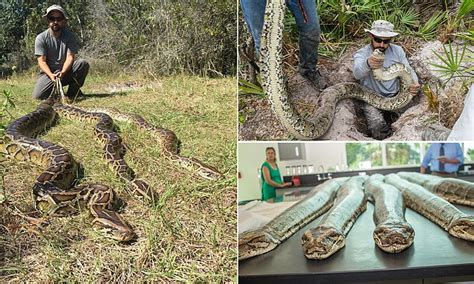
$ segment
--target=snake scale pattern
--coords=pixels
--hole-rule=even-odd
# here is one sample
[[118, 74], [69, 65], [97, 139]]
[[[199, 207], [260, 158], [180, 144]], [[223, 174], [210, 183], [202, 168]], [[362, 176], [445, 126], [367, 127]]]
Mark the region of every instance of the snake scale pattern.
[[56, 118], [56, 113], [53, 108], [54, 100], [49, 99], [39, 104], [35, 110], [13, 121], [5, 130], [5, 134], [0, 140], [0, 151], [8, 158], [30, 162], [47, 168], [36, 178], [33, 188], [35, 207], [42, 212], [51, 216], [65, 216], [78, 213], [82, 207], [88, 208], [94, 218], [92, 224], [100, 228], [108, 237], [120, 241], [128, 241], [134, 238], [135, 234], [127, 222], [117, 213], [111, 210], [112, 204], [116, 195], [112, 189], [104, 185], [94, 184], [74, 186], [77, 175], [78, 164], [67, 150], [56, 144], [38, 139], [35, 137], [51, 126]]
[[318, 138], [328, 131], [333, 121], [338, 101], [348, 98], [353, 98], [363, 101], [383, 110], [391, 111], [406, 107], [413, 97], [408, 91], [408, 87], [413, 83], [409, 68], [401, 64], [395, 64], [385, 69], [374, 70], [374, 75], [377, 80], [389, 80], [399, 77], [401, 82], [399, 95], [389, 98], [383, 97], [371, 90], [356, 83], [340, 83], [326, 89], [320, 94], [321, 102], [315, 117], [310, 121], [299, 115], [290, 101], [284, 80], [284, 75], [282, 67], [282, 47], [285, 11], [286, 7], [285, 0], [267, 1], [264, 24], [262, 32], [260, 55], [261, 61], [262, 86], [269, 97], [273, 112], [290, 135], [299, 140], [309, 140]]
[[455, 178], [445, 178], [437, 176], [430, 175], [411, 172], [399, 172], [398, 175], [403, 178], [411, 182], [416, 183], [422, 186], [426, 189], [448, 201], [452, 203], [474, 207], [474, 184], [472, 183]]
[[85, 109], [90, 112], [105, 114], [118, 121], [123, 121], [132, 124], [142, 131], [150, 134], [159, 141], [160, 149], [164, 157], [184, 168], [195, 173], [202, 178], [210, 180], [216, 180], [222, 178], [223, 174], [213, 167], [204, 163], [196, 158], [188, 157], [179, 154], [179, 141], [175, 133], [169, 129], [158, 127], [146, 121], [143, 117], [133, 113], [122, 112], [114, 108], [95, 107]]
[[474, 216], [465, 214], [455, 207], [452, 204], [427, 190], [423, 187], [417, 184], [408, 181], [395, 174], [390, 174], [385, 177], [385, 182], [394, 186], [399, 189], [402, 193], [407, 206], [439, 225], [451, 235], [458, 238], [467, 240], [474, 241]]
[[[323, 214], [326, 209], [317, 209], [316, 215], [312, 216], [309, 210], [318, 203], [317, 208], [323, 208], [328, 201], [333, 206], [324, 216], [316, 228], [306, 231], [302, 238], [305, 255], [311, 259], [326, 259], [345, 245], [345, 237], [359, 215], [366, 209], [366, 199], [374, 203], [374, 220], [376, 227], [373, 233], [374, 242], [382, 250], [389, 253], [398, 253], [410, 247], [413, 243], [415, 234], [414, 229], [406, 220], [404, 216], [404, 206], [409, 207], [427, 218], [441, 227], [453, 236], [465, 240], [474, 241], [474, 216], [465, 214], [448, 202], [444, 198], [454, 203], [472, 206], [472, 190], [474, 183], [452, 178], [445, 178], [415, 173], [401, 172], [384, 176], [376, 174], [367, 179], [366, 177], [354, 177], [350, 179], [337, 178], [337, 184], [323, 183], [324, 187], [314, 191], [308, 197], [284, 211], [276, 218], [259, 230], [239, 234], [239, 260], [245, 259], [265, 253], [273, 249], [318, 215]], [[335, 202], [331, 201], [333, 192], [337, 190]], [[341, 186], [337, 185], [344, 182]]]
[[[158, 194], [143, 180], [138, 178], [134, 171], [127, 165], [124, 159], [125, 149], [121, 138], [114, 130], [113, 119], [105, 112], [88, 111], [58, 102], [58, 92], [64, 102], [62, 87], [58, 81], [50, 98], [40, 103], [35, 110], [15, 120], [6, 128], [5, 135], [0, 138], [0, 153], [8, 158], [30, 162], [46, 168], [36, 179], [33, 189], [35, 207], [42, 212], [50, 216], [66, 216], [80, 212], [82, 208], [87, 207], [94, 218], [92, 224], [100, 228], [108, 237], [120, 241], [128, 241], [134, 238], [135, 234], [129, 224], [118, 214], [110, 209], [117, 195], [111, 188], [100, 184], [78, 185], [74, 184], [78, 176], [78, 164], [67, 150], [56, 144], [35, 138], [44, 131], [52, 126], [58, 116], [96, 123], [94, 130], [96, 138], [103, 144], [104, 158], [118, 177], [127, 182], [130, 190], [135, 195], [153, 203], [158, 200]], [[149, 131], [159, 138], [161, 149], [166, 157], [195, 172], [204, 178], [214, 180], [223, 176], [218, 170], [203, 163], [196, 159], [182, 156], [178, 154], [178, 141], [176, 135], [170, 130], [155, 127], [138, 115], [124, 113], [108, 108], [109, 113], [133, 123], [143, 130]]]
[[325, 213], [332, 205], [338, 189], [347, 178], [340, 178], [327, 181], [317, 187], [306, 197], [283, 212], [267, 224], [262, 228], [254, 231], [245, 232], [239, 235], [239, 260], [245, 259], [269, 252], [301, 228], [319, 216]]
[[402, 251], [409, 247], [413, 244], [415, 233], [413, 228], [406, 220], [404, 214], [405, 209], [403, 197], [400, 191], [396, 188], [388, 184], [384, 183], [384, 175], [376, 174], [370, 177], [365, 186], [365, 190], [369, 201], [374, 202], [374, 220], [376, 227], [373, 233], [374, 240], [377, 246], [382, 250], [389, 253], [397, 253]]
[[345, 246], [345, 240], [348, 233], [360, 214], [366, 210], [367, 199], [363, 190], [363, 186], [367, 177], [352, 177], [342, 185], [337, 194], [336, 201], [330, 211], [325, 214], [323, 218], [316, 227], [305, 232], [302, 238], [302, 243], [305, 256], [309, 259], [325, 259], [332, 255]]

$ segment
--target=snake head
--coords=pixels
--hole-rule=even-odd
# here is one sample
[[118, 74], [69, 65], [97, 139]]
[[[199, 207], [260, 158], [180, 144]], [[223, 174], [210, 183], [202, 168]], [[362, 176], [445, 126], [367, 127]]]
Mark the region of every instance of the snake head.
[[131, 189], [135, 194], [140, 196], [152, 203], [156, 203], [158, 201], [159, 197], [158, 193], [153, 190], [144, 180], [138, 179], [134, 179], [130, 184]]
[[379, 49], [375, 48], [372, 54], [372, 55], [381, 59], [384, 59], [384, 55], [385, 56], [383, 51]]
[[239, 256], [239, 260], [245, 259], [268, 252], [274, 249], [278, 244], [278, 243], [269, 238], [262, 230], [258, 230], [256, 231], [250, 231], [243, 233], [239, 235], [239, 250], [238, 248]]
[[405, 223], [391, 223], [379, 224], [376, 228], [373, 233], [373, 237], [376, 244], [380, 249], [386, 252], [393, 253], [398, 253], [411, 246], [413, 242], [415, 233], [412, 227], [408, 223], [404, 222]]
[[214, 168], [209, 166], [204, 167], [206, 168], [200, 168], [198, 171], [198, 175], [205, 179], [211, 180], [215, 180], [220, 179], [224, 177], [224, 175]]
[[135, 234], [129, 224], [117, 213], [113, 211], [105, 209], [101, 206], [93, 205], [91, 207], [91, 213], [96, 217], [92, 222], [92, 224], [100, 229], [104, 235], [108, 237], [117, 241], [124, 242], [129, 241], [135, 238]]
[[317, 226], [316, 228], [306, 231], [302, 237], [302, 242], [305, 255], [308, 259], [324, 259], [330, 256], [336, 252], [340, 249], [345, 246], [345, 238], [344, 234], [335, 228], [328, 226]]
[[455, 237], [467, 240], [474, 241], [474, 216], [462, 216], [452, 221], [448, 228], [448, 232]]

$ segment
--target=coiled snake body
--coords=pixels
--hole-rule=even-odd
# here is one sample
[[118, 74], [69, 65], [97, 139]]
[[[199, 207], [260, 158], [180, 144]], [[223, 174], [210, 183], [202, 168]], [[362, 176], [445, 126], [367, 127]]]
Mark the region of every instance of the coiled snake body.
[[70, 153], [65, 149], [58, 145], [35, 138], [39, 133], [51, 126], [54, 121], [56, 114], [52, 107], [54, 102], [51, 98], [40, 104], [35, 111], [29, 113], [12, 122], [5, 130], [5, 136], [0, 139], [0, 152], [10, 158], [31, 162], [47, 168], [37, 177], [33, 188], [35, 207], [46, 214], [53, 216], [64, 216], [78, 212], [78, 207], [87, 206], [94, 219], [92, 223], [103, 229], [108, 236], [119, 241], [130, 241], [134, 236], [133, 230], [121, 216], [110, 209], [115, 196], [114, 191], [106, 186], [97, 184], [73, 186], [73, 182], [77, 177], [77, 171], [78, 165]]
[[397, 77], [401, 79], [400, 91], [398, 95], [388, 98], [383, 97], [371, 90], [356, 83], [339, 83], [324, 90], [321, 94], [321, 105], [313, 121], [309, 121], [299, 115], [289, 100], [284, 80], [282, 65], [282, 43], [285, 11], [286, 5], [284, 0], [271, 0], [267, 2], [260, 49], [262, 64], [261, 73], [263, 86], [269, 98], [273, 111], [289, 134], [300, 140], [317, 139], [327, 132], [333, 121], [336, 106], [339, 101], [348, 98], [354, 98], [363, 101], [383, 110], [391, 111], [403, 108], [411, 101], [412, 96], [408, 91], [408, 86], [412, 84], [412, 79], [408, 67], [397, 63], [384, 70], [380, 69], [374, 71], [374, 77], [378, 80], [391, 80]]
[[215, 168], [202, 162], [195, 158], [179, 155], [179, 142], [175, 133], [171, 130], [155, 126], [148, 122], [142, 117], [136, 114], [122, 112], [114, 108], [96, 107], [86, 109], [90, 112], [105, 114], [119, 121], [124, 121], [132, 124], [142, 131], [149, 133], [159, 141], [160, 149], [165, 157], [172, 161], [189, 170], [197, 173], [200, 177], [211, 180], [221, 179], [224, 175]]
[[96, 138], [103, 144], [104, 157], [114, 172], [123, 180], [129, 184], [129, 189], [137, 195], [144, 198], [149, 201], [154, 202], [159, 197], [144, 180], [138, 178], [133, 170], [128, 166], [123, 157], [125, 152], [121, 137], [114, 131], [114, 124], [112, 118], [106, 114], [97, 112], [88, 112], [70, 105], [56, 104], [52, 107], [60, 116], [69, 118], [70, 119], [77, 119], [81, 121], [93, 121], [97, 123], [94, 129]]
[[[64, 100], [61, 83], [57, 80], [52, 95], [46, 100], [39, 104], [36, 110], [25, 115], [14, 121], [7, 127], [4, 137], [0, 138], [0, 152], [9, 158], [27, 161], [47, 167], [36, 180], [33, 188], [35, 207], [46, 214], [53, 216], [63, 216], [79, 212], [78, 208], [86, 206], [95, 218], [92, 223], [100, 227], [110, 237], [119, 241], [127, 241], [132, 239], [135, 235], [132, 229], [120, 215], [110, 209], [115, 196], [114, 191], [107, 186], [98, 184], [73, 186], [77, 175], [78, 165], [70, 153], [59, 145], [34, 138], [54, 123], [57, 114], [69, 118], [95, 122], [95, 136], [103, 144], [104, 156], [115, 173], [128, 184], [133, 193], [151, 202], [157, 201], [158, 196], [144, 180], [138, 178], [133, 170], [128, 166], [123, 158], [125, 151], [121, 138], [114, 130], [113, 119], [105, 113], [85, 111], [79, 108], [58, 103], [57, 92]], [[176, 136], [172, 131], [155, 127], [137, 115], [121, 113], [115, 110], [107, 110], [117, 117], [121, 116], [132, 122], [143, 130], [148, 130], [159, 137], [161, 144], [161, 148], [167, 157], [196, 172], [202, 177], [209, 179], [217, 179], [222, 177], [221, 173], [214, 168], [206, 165], [198, 160], [178, 155], [178, 142]]]

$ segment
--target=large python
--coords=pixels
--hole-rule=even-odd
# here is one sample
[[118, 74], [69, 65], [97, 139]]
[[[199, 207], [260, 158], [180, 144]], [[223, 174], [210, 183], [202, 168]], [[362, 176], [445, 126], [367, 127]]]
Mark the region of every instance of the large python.
[[465, 214], [447, 201], [430, 192], [419, 185], [408, 181], [395, 174], [390, 174], [386, 176], [384, 182], [394, 186], [402, 192], [406, 205], [437, 224], [445, 230], [452, 236], [466, 240], [474, 241], [474, 215]]
[[455, 178], [444, 178], [442, 177], [412, 172], [399, 172], [398, 175], [403, 178], [411, 182], [419, 184], [426, 189], [448, 201], [452, 203], [474, 207], [474, 183]]
[[269, 0], [266, 7], [264, 24], [262, 34], [260, 51], [262, 84], [265, 91], [268, 95], [274, 113], [288, 132], [298, 140], [304, 140], [317, 139], [327, 132], [333, 121], [337, 102], [347, 98], [354, 98], [363, 101], [383, 110], [392, 111], [402, 108], [410, 102], [413, 96], [408, 91], [408, 87], [413, 83], [409, 68], [401, 64], [395, 64], [384, 70], [380, 69], [374, 72], [374, 77], [378, 80], [391, 80], [399, 76], [401, 83], [399, 95], [388, 98], [383, 97], [371, 90], [356, 83], [339, 83], [324, 90], [321, 94], [321, 104], [314, 119], [310, 121], [299, 115], [289, 100], [282, 67], [282, 47], [284, 20], [286, 5], [284, 0]]
[[245, 259], [266, 253], [272, 250], [298, 230], [328, 210], [332, 205], [337, 191], [341, 185], [348, 178], [340, 178], [327, 181], [313, 189], [309, 195], [283, 212], [259, 230], [246, 232], [239, 235], [239, 260]]
[[96, 123], [94, 130], [96, 138], [103, 144], [104, 157], [116, 175], [129, 184], [129, 190], [133, 193], [153, 203], [158, 200], [158, 194], [143, 180], [138, 178], [133, 170], [128, 166], [123, 157], [125, 150], [121, 138], [114, 130], [114, 124], [112, 118], [106, 114], [95, 112], [87, 112], [71, 105], [57, 104], [52, 107], [61, 117], [66, 117], [70, 119], [77, 119], [81, 121], [95, 121]]
[[332, 255], [345, 246], [346, 236], [360, 214], [366, 210], [367, 199], [363, 190], [363, 185], [367, 177], [356, 176], [351, 178], [342, 185], [337, 194], [336, 201], [331, 209], [323, 218], [316, 227], [305, 232], [302, 238], [302, 243], [305, 256], [309, 259], [325, 259]]
[[53, 109], [54, 100], [51, 98], [40, 103], [35, 110], [15, 120], [6, 128], [4, 136], [0, 138], [0, 152], [9, 158], [35, 163], [46, 168], [36, 179], [33, 189], [35, 208], [51, 216], [63, 216], [79, 212], [81, 207], [87, 207], [94, 218], [92, 223], [102, 229], [107, 236], [119, 241], [127, 241], [132, 239], [135, 235], [132, 229], [120, 215], [110, 209], [115, 196], [114, 191], [107, 186], [96, 184], [73, 186], [77, 173], [78, 165], [71, 154], [61, 146], [34, 138], [52, 125], [56, 117], [56, 113]]
[[378, 174], [371, 175], [365, 186], [365, 191], [369, 200], [374, 204], [374, 220], [376, 227], [373, 233], [373, 237], [376, 244], [381, 250], [390, 253], [397, 253], [402, 251], [411, 246], [413, 243], [415, 233], [413, 228], [406, 220], [404, 214], [405, 209], [403, 197], [400, 191], [396, 188], [383, 182], [385, 176]]
[[196, 158], [186, 157], [182, 155], [179, 155], [179, 142], [175, 133], [168, 129], [157, 127], [153, 125], [137, 114], [122, 112], [114, 108], [98, 107], [85, 109], [90, 112], [105, 114], [119, 121], [124, 121], [133, 124], [140, 130], [149, 133], [159, 141], [161, 151], [165, 157], [172, 161], [206, 179], [215, 180], [222, 178], [223, 174], [213, 167], [204, 163]]

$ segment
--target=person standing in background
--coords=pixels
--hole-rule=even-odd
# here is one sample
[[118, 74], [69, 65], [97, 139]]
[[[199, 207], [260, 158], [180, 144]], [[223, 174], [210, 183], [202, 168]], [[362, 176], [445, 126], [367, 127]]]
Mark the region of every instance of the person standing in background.
[[262, 164], [261, 168], [262, 188], [262, 200], [265, 201], [270, 199], [274, 199], [276, 197], [276, 193], [275, 188], [281, 188], [290, 186], [293, 184], [290, 182], [283, 182], [278, 166], [276, 162], [276, 153], [274, 147], [266, 147], [266, 161]]
[[426, 173], [428, 166], [430, 166], [431, 174], [445, 177], [452, 176], [456, 176], [460, 165], [464, 162], [463, 152], [459, 143], [432, 143], [428, 149], [423, 159], [420, 169], [420, 173]]
[[[326, 88], [327, 84], [323, 81], [320, 73], [316, 66], [318, 59], [318, 49], [320, 41], [320, 32], [321, 34], [319, 19], [317, 12], [316, 2], [313, 0], [287, 0], [286, 4], [293, 15], [295, 19], [299, 34], [299, 65], [298, 70], [301, 75], [313, 85], [317, 90]], [[257, 54], [259, 54], [260, 46], [260, 40], [264, 23], [264, 17], [267, 0], [241, 0], [240, 2], [244, 18], [247, 25], [252, 36]]]

